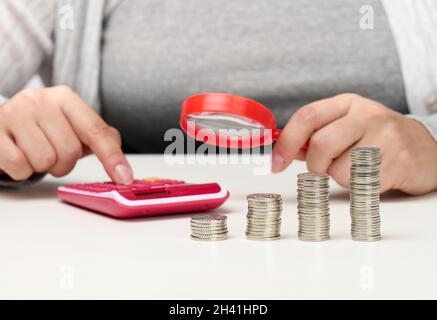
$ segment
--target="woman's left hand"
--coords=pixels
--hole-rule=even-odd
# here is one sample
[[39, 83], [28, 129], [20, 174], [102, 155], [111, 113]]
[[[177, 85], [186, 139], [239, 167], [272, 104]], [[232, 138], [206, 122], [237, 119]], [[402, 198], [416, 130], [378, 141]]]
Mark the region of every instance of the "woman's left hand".
[[[408, 118], [376, 102], [354, 94], [342, 94], [337, 96], [312, 103], [300, 108], [291, 118], [285, 127], [273, 150], [272, 172], [279, 172], [288, 167], [293, 160], [305, 160], [309, 172], [327, 173], [342, 186], [349, 187], [351, 161], [350, 154], [352, 147], [379, 147], [381, 151], [382, 162], [381, 169], [381, 192], [391, 189], [398, 189], [410, 194], [423, 194], [437, 189], [437, 143], [426, 128], [416, 120]], [[306, 152], [302, 148], [308, 140], [310, 144]]]

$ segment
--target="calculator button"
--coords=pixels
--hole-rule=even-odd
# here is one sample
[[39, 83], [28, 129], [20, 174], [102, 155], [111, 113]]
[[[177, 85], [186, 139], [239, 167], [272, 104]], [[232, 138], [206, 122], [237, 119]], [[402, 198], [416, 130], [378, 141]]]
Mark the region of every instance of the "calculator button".
[[109, 187], [105, 187], [101, 185], [97, 186], [98, 185], [87, 184], [83, 184], [85, 185], [67, 185], [68, 188], [84, 191], [91, 192], [107, 192], [112, 190], [113, 189]]
[[112, 182], [111, 181], [99, 183], [73, 184], [66, 186], [72, 189], [80, 190], [90, 192], [94, 192], [98, 193], [102, 192], [119, 191], [117, 192], [134, 191], [161, 188], [167, 186], [182, 185], [187, 183], [180, 180], [165, 179], [159, 178], [147, 178], [141, 180], [135, 179], [131, 185], [119, 185]]
[[155, 182], [163, 180], [162, 178], [150, 177], [152, 178], [148, 178], [142, 179], [142, 181], [151, 182]]
[[130, 190], [140, 185], [137, 184], [133, 184], [129, 185], [114, 185], [110, 187], [114, 190], [121, 191]]

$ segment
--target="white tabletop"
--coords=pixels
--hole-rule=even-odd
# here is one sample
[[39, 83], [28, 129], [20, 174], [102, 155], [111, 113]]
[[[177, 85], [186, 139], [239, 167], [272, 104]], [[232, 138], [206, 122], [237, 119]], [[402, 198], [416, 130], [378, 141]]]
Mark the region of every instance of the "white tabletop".
[[[60, 184], [108, 180], [94, 156], [84, 159], [69, 176], [59, 179], [48, 177], [40, 184], [18, 190], [0, 190], [0, 298], [134, 298], [157, 299], [253, 299], [331, 298], [437, 298], [437, 193], [416, 197], [408, 197], [396, 192], [384, 195], [381, 204], [383, 241], [371, 243], [351, 241], [348, 193], [331, 182], [331, 240], [318, 243], [308, 243], [297, 240], [296, 187], [296, 173], [305, 171], [304, 163], [295, 163], [285, 173], [278, 175], [258, 175], [253, 173], [258, 164], [172, 164], [165, 162], [161, 156], [129, 156], [137, 177], [159, 176], [195, 182], [221, 182], [231, 191], [231, 198], [214, 213], [227, 214], [230, 238], [225, 241], [211, 243], [192, 241], [189, 236], [189, 214], [120, 221], [62, 203], [56, 198], [55, 190]], [[274, 192], [282, 194], [284, 201], [282, 239], [271, 243], [245, 240], [245, 225], [246, 195], [254, 192]]]

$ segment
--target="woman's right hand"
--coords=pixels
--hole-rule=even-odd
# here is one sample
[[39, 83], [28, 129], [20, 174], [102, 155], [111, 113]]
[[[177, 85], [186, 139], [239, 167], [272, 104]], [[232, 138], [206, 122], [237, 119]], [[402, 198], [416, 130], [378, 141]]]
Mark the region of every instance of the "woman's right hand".
[[107, 125], [101, 117], [81, 100], [79, 96], [66, 86], [60, 86], [51, 88], [35, 89], [26, 89], [20, 92], [0, 107], [0, 169], [15, 180], [25, 180], [35, 173], [48, 172], [54, 176], [59, 177], [66, 175], [72, 170], [78, 160], [90, 151], [96, 154], [110, 177], [115, 183], [128, 184], [132, 182], [133, 178], [132, 170], [121, 149], [121, 140], [120, 135], [116, 129]]

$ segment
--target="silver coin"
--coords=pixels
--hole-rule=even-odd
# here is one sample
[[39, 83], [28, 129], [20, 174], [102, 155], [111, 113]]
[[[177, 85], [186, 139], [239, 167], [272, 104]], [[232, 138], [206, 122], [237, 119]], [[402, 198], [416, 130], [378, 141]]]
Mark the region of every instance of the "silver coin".
[[281, 225], [281, 221], [272, 222], [256, 223], [252, 221], [248, 221], [247, 224], [248, 227], [268, 228], [269, 227], [277, 228], [278, 227]]
[[277, 200], [275, 201], [282, 200], [282, 199], [281, 195], [273, 193], [254, 193], [256, 194], [251, 194], [247, 196], [247, 199], [250, 203], [250, 201], [263, 202], [269, 202], [273, 200]]
[[377, 241], [381, 239], [380, 228], [381, 223], [380, 214], [380, 174], [381, 162], [380, 149], [372, 147], [361, 147], [359, 148], [354, 148], [351, 153], [351, 160], [352, 164], [351, 168], [350, 189], [350, 204], [351, 226], [351, 235], [353, 240], [360, 241]]
[[214, 234], [227, 233], [228, 231], [228, 229], [226, 228], [211, 230], [212, 229], [195, 229], [191, 228], [191, 229], [192, 234]]
[[382, 240], [382, 238], [379, 234], [379, 236], [372, 237], [368, 236], [362, 237], [352, 236], [352, 240], [362, 242], [371, 242], [378, 241]]
[[252, 209], [254, 208], [249, 208], [248, 211], [248, 213], [254, 215], [263, 216], [280, 215], [282, 212], [282, 208], [266, 208], [262, 210]]
[[204, 241], [215, 241], [224, 240], [228, 237], [227, 221], [227, 217], [222, 215], [210, 215], [206, 216], [196, 216], [192, 217], [190, 221], [191, 231], [191, 239], [195, 240]]
[[260, 237], [251, 235], [246, 233], [246, 237], [248, 240], [265, 241], [271, 241], [280, 239], [280, 235], [271, 237], [267, 237], [261, 236]]
[[197, 241], [222, 241], [227, 239], [228, 238], [227, 235], [222, 237], [208, 237], [204, 238], [191, 235], [191, 239]]
[[227, 217], [222, 215], [210, 215], [206, 216], [195, 216], [191, 218], [191, 221], [199, 222], [208, 221], [223, 221], [227, 220]]
[[191, 237], [194, 237], [200, 239], [218, 239], [227, 238], [228, 234], [229, 233], [225, 233], [221, 234], [213, 234], [209, 235], [201, 234], [191, 234]]
[[204, 222], [200, 222], [192, 221], [191, 220], [190, 225], [202, 227], [212, 226], [213, 227], [227, 225], [227, 222], [225, 221], [217, 222], [219, 221]]
[[318, 228], [324, 228], [329, 229], [330, 225], [327, 221], [313, 222], [308, 222], [303, 220], [299, 220], [299, 229], [306, 228], [313, 228], [311, 229]]
[[298, 238], [300, 241], [307, 242], [320, 242], [327, 241], [331, 238], [327, 237], [314, 238], [308, 237], [304, 237], [298, 236]]
[[255, 239], [260, 240], [265, 238], [266, 240], [271, 239], [275, 239], [280, 235], [282, 204], [282, 198], [279, 194], [269, 193], [259, 193], [255, 194], [247, 195], [248, 209], [246, 217], [247, 219], [246, 234], [248, 239]]
[[191, 225], [191, 229], [194, 230], [216, 230], [227, 229], [227, 225], [211, 226], [203, 226]]
[[261, 232], [275, 232], [279, 233], [280, 227], [281, 226], [260, 226], [262, 227], [247, 226], [246, 229], [246, 231]]
[[212, 231], [207, 231], [191, 230], [191, 234], [194, 235], [202, 235], [206, 236], [211, 235], [219, 235], [228, 233], [228, 230]]
[[309, 173], [298, 174], [297, 189], [298, 194], [297, 197], [298, 204], [297, 209], [299, 226], [298, 229], [298, 239], [304, 241], [323, 241], [329, 239], [330, 222], [329, 201], [329, 176], [325, 174]]

